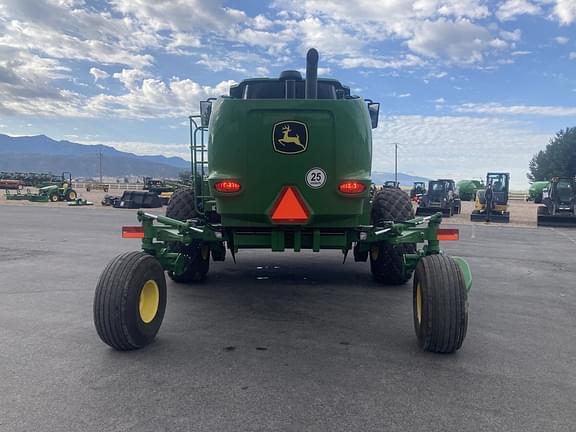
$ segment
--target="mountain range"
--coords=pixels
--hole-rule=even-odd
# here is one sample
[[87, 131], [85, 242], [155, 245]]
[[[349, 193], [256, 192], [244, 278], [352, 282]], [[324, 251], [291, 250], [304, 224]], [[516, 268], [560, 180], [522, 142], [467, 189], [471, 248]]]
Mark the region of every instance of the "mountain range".
[[[50, 173], [59, 174], [65, 171], [72, 171], [73, 177], [99, 177], [99, 154], [102, 153], [102, 175], [108, 177], [144, 176], [171, 178], [177, 178], [179, 173], [190, 169], [190, 162], [178, 157], [167, 157], [159, 155], [151, 156], [143, 156], [117, 150], [111, 146], [101, 145], [85, 145], [64, 140], [58, 141], [44, 135], [14, 137], [7, 135], [0, 134], [0, 171]], [[398, 180], [401, 185], [410, 185], [415, 181], [427, 181], [428, 179], [403, 173], [398, 173]], [[394, 179], [394, 173], [386, 172], [372, 172], [372, 179], [377, 184], [382, 184], [386, 181]]]
[[73, 177], [99, 177], [100, 153], [102, 154], [102, 175], [111, 177], [142, 176], [177, 178], [179, 173], [190, 169], [190, 162], [178, 157], [152, 156], [142, 156], [120, 151], [110, 146], [102, 145], [87, 145], [75, 143], [68, 141], [56, 141], [44, 135], [12, 137], [7, 135], [0, 134], [0, 171], [19, 172], [49, 172], [58, 174], [64, 171], [72, 171]]

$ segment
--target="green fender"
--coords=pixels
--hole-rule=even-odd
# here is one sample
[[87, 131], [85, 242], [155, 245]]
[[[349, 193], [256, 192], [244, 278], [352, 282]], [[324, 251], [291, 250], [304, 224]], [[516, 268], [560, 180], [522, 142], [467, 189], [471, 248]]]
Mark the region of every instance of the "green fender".
[[466, 260], [460, 257], [452, 256], [454, 257], [451, 257], [457, 264], [461, 271], [464, 278], [465, 286], [468, 294], [470, 292], [472, 285], [472, 276], [471, 271], [469, 265]]

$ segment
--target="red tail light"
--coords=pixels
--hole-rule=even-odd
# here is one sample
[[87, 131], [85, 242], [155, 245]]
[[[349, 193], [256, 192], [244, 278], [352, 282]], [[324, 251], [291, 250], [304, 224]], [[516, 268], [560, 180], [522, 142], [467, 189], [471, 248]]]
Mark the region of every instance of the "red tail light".
[[214, 184], [214, 187], [216, 191], [226, 193], [232, 193], [240, 191], [241, 187], [240, 183], [236, 181], [232, 180], [222, 180], [224, 181], [219, 181]]
[[345, 194], [358, 194], [363, 192], [367, 188], [366, 187], [363, 183], [356, 181], [345, 181], [338, 186], [339, 191]]

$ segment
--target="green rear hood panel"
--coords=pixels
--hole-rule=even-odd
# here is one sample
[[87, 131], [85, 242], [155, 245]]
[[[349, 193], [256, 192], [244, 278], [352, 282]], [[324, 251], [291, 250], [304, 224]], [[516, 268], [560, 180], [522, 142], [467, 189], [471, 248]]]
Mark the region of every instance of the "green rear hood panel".
[[[274, 226], [270, 218], [273, 206], [284, 186], [293, 186], [298, 190], [311, 215], [305, 226], [323, 228], [347, 228], [369, 223], [368, 201], [372, 148], [371, 127], [365, 102], [360, 99], [330, 100], [246, 100], [221, 98], [213, 104], [209, 133], [209, 181], [223, 225], [230, 227], [258, 227], [263, 228]], [[275, 124], [288, 121], [306, 124], [308, 139], [306, 151], [295, 154], [283, 154], [275, 150], [273, 134]], [[242, 190], [233, 196], [215, 192], [213, 185], [217, 180], [233, 179], [241, 182]], [[367, 186], [365, 192], [356, 196], [345, 196], [338, 191], [338, 185], [345, 180], [359, 180]], [[326, 174], [326, 183], [320, 188], [314, 189], [307, 185], [306, 175], [312, 168], [321, 168]]]

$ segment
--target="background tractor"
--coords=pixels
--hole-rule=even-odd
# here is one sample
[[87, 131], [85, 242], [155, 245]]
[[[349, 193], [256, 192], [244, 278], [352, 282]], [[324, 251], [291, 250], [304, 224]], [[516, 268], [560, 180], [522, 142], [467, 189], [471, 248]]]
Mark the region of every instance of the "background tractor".
[[413, 187], [410, 191], [410, 198], [417, 203], [419, 203], [421, 198], [425, 193], [426, 195], [426, 186], [425, 182], [421, 182], [419, 181], [413, 183]]
[[550, 182], [546, 181], [534, 181], [531, 185], [528, 191], [528, 196], [526, 200], [529, 201], [533, 201], [537, 204], [542, 204], [543, 194], [544, 190], [548, 188]]
[[385, 181], [383, 185], [382, 186], [386, 188], [395, 188], [400, 189], [400, 183], [396, 181], [388, 180], [390, 181]]
[[479, 180], [462, 180], [457, 182], [457, 189], [459, 196], [462, 201], [471, 201], [475, 200], [477, 191], [485, 188], [483, 181]]
[[38, 193], [33, 193], [29, 190], [25, 193], [20, 193], [20, 191], [16, 194], [7, 194], [6, 197], [9, 200], [28, 200], [34, 202], [52, 202], [65, 201], [69, 202], [76, 201], [77, 197], [78, 197], [76, 192], [72, 187], [72, 177], [70, 172], [63, 172], [59, 180], [56, 184], [52, 184], [38, 188]]
[[125, 253], [113, 259], [104, 270], [97, 284], [94, 302], [94, 320], [100, 339], [117, 350], [137, 349], [151, 342], [160, 328], [166, 305], [166, 273], [175, 283], [199, 283], [206, 279], [211, 261], [223, 261], [228, 253], [234, 259], [241, 250], [259, 248], [277, 252], [310, 250], [316, 253], [326, 249], [341, 251], [345, 259], [351, 251], [355, 262], [368, 262], [375, 283], [383, 285], [403, 285], [413, 277], [413, 322], [419, 345], [423, 350], [445, 353], [461, 348], [467, 329], [467, 297], [472, 283], [469, 267], [462, 258], [447, 256], [441, 252], [439, 240], [458, 238], [457, 230], [440, 230], [441, 213], [425, 218], [414, 218], [410, 197], [398, 188], [381, 188], [371, 198], [372, 128], [377, 127], [379, 104], [354, 95], [336, 79], [317, 79], [318, 53], [313, 48], [308, 52], [305, 81], [299, 71], [283, 71], [278, 78], [247, 79], [231, 87], [228, 96], [200, 102], [200, 114], [190, 117], [192, 187], [177, 190], [173, 195], [164, 216], [138, 211], [139, 226], [123, 227], [123, 237], [142, 239], [142, 251]]
[[510, 215], [508, 210], [509, 184], [510, 177], [509, 173], [488, 173], [486, 179], [486, 188], [477, 192], [475, 203], [475, 208], [471, 214], [471, 221], [480, 222], [478, 221], [508, 223], [510, 219]]
[[70, 172], [63, 172], [60, 180], [58, 184], [41, 187], [39, 190], [39, 195], [42, 197], [47, 197], [48, 200], [52, 202], [65, 201], [69, 202], [77, 200], [77, 193], [72, 187], [72, 176]]
[[542, 202], [545, 205], [538, 208], [537, 221], [537, 226], [563, 226], [572, 227], [576, 226], [576, 215], [575, 211], [576, 201], [576, 182], [574, 178], [566, 177], [555, 177], [550, 180], [548, 188], [544, 190]]
[[461, 201], [456, 191], [455, 181], [451, 179], [439, 179], [437, 180], [429, 181], [427, 193], [421, 196], [416, 212], [416, 215], [420, 216], [430, 215], [440, 211], [445, 217], [450, 217], [461, 212]]

